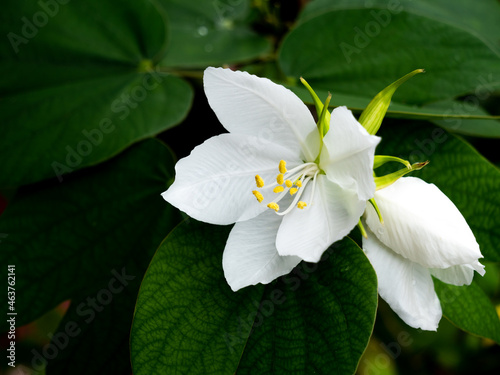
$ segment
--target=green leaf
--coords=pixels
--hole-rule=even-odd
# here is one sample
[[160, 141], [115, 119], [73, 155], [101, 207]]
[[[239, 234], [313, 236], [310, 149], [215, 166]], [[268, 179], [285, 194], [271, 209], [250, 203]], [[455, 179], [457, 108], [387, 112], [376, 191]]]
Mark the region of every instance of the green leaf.
[[215, 227], [198, 223], [191, 220], [180, 225], [169, 235], [158, 249], [144, 278], [137, 301], [131, 335], [131, 352], [133, 371], [134, 375], [175, 373], [180, 374], [197, 374], [210, 375], [233, 374], [254, 320], [256, 307], [261, 299], [263, 287], [248, 288], [238, 293], [233, 293], [225, 281], [222, 269], [222, 253], [230, 227]]
[[448, 99], [474, 91], [485, 83], [496, 89], [500, 84], [500, 57], [485, 41], [469, 30], [426, 15], [414, 13], [404, 8], [400, 11], [392, 12], [386, 9], [377, 9], [363, 2], [343, 7], [332, 7], [312, 14], [296, 27], [284, 40], [280, 50], [279, 61], [286, 75], [297, 78], [303, 76], [315, 90], [323, 89], [344, 94], [372, 97], [391, 82], [416, 68], [424, 68], [427, 74], [411, 81], [400, 88], [394, 96], [394, 101], [399, 103], [420, 104], [437, 100]]
[[[0, 141], [0, 186], [17, 186], [56, 176], [60, 179], [71, 171], [101, 162], [115, 155], [133, 143], [156, 134], [180, 122], [185, 116], [191, 104], [192, 90], [187, 83], [176, 77], [155, 71], [153, 67], [164, 55], [168, 35], [164, 15], [148, 0], [124, 1], [118, 6], [113, 3], [90, 0], [62, 4], [55, 2], [21, 2], [9, 1], [9, 12], [3, 12], [0, 18], [0, 30], [3, 35], [10, 35], [0, 46], [0, 69], [10, 73], [2, 77], [0, 110], [4, 124]], [[46, 8], [46, 4], [53, 4], [52, 8]]]
[[[401, 0], [390, 2], [383, 0], [371, 0], [369, 4], [370, 8], [387, 10], [392, 13], [404, 10], [404, 11], [434, 19], [444, 23], [448, 23], [465, 30], [481, 39], [489, 48], [500, 54], [500, 47], [497, 36], [500, 35], [500, 25], [497, 17], [500, 11], [500, 4], [494, 0], [485, 0], [478, 2], [471, 2], [468, 0], [456, 0], [451, 7], [448, 0], [421, 0], [417, 1], [409, 0]], [[365, 0], [338, 0], [334, 2], [327, 0], [315, 0], [310, 2], [301, 14], [299, 18], [299, 22], [303, 22], [308, 19], [327, 11], [342, 9], [359, 8], [366, 7], [367, 4]]]
[[479, 105], [478, 99], [474, 96], [468, 96], [462, 101], [448, 101], [432, 103], [421, 110], [435, 110], [443, 112], [442, 118], [433, 118], [432, 122], [451, 132], [472, 136], [494, 138], [500, 138], [500, 125], [499, 116], [491, 116], [483, 109]]
[[[7, 233], [8, 237], [1, 241], [0, 264], [16, 264], [16, 292], [20, 297], [16, 301], [17, 322], [19, 326], [35, 319], [64, 300], [73, 299], [71, 309], [77, 309], [81, 302], [78, 298], [95, 298], [116, 274], [123, 270], [136, 276], [135, 283], [127, 293], [133, 294], [133, 288], [137, 288], [153, 252], [167, 233], [180, 220], [178, 212], [161, 199], [160, 193], [165, 190], [173, 178], [173, 159], [169, 149], [157, 140], [148, 140], [138, 144], [120, 156], [98, 167], [77, 173], [62, 183], [46, 184], [27, 188], [14, 198], [0, 218], [0, 233]], [[133, 306], [133, 298], [124, 294], [114, 294], [113, 299], [129, 298], [131, 302], [127, 305], [131, 314]], [[1, 296], [1, 303], [5, 304], [6, 294]], [[1, 326], [5, 331], [8, 324], [4, 321]]]
[[[252, 334], [249, 338], [236, 375], [261, 373], [266, 374], [353, 374], [366, 347], [372, 332], [377, 304], [377, 285], [376, 276], [369, 262], [360, 248], [351, 240], [347, 238], [329, 248], [320, 264], [301, 263], [291, 274], [280, 279], [276, 284], [267, 286], [259, 311], [264, 318], [261, 325], [259, 319], [255, 321]], [[276, 293], [282, 296], [283, 303], [272, 306], [269, 302]]]
[[470, 333], [483, 337], [489, 338], [500, 344], [500, 320], [495, 308], [488, 297], [475, 282], [468, 286], [460, 286], [449, 285], [434, 278], [434, 286], [440, 300], [443, 311], [443, 315], [459, 328]]
[[131, 337], [131, 351], [134, 374], [228, 374], [265, 373], [284, 374], [297, 373], [310, 374], [312, 369], [325, 374], [353, 374], [371, 335], [377, 303], [376, 277], [370, 264], [360, 248], [348, 238], [331, 248], [320, 264], [302, 263], [290, 274], [266, 286], [250, 286], [234, 294], [224, 279], [222, 267], [222, 254], [230, 228], [203, 224], [191, 221], [182, 224], [168, 236], [158, 250], [143, 281], [137, 303]]
[[248, 0], [201, 0], [194, 2], [179, 0], [160, 0], [167, 13], [171, 32], [169, 48], [162, 64], [169, 67], [178, 67], [203, 68], [209, 65], [220, 65], [253, 59], [269, 53], [271, 49], [270, 41], [252, 31], [247, 18], [250, 6]]
[[475, 235], [485, 259], [492, 261], [500, 261], [500, 234], [498, 230], [500, 226], [500, 196], [498, 192], [500, 188], [500, 170], [485, 159], [471, 146], [461, 139], [448, 133], [442, 129], [434, 127], [422, 122], [399, 121], [396, 125], [392, 124], [382, 127], [379, 134], [382, 138], [382, 142], [377, 149], [377, 153], [398, 156], [413, 163], [421, 161], [429, 160], [430, 164], [420, 171], [414, 173], [414, 175], [436, 185], [450, 198], [464, 216]]

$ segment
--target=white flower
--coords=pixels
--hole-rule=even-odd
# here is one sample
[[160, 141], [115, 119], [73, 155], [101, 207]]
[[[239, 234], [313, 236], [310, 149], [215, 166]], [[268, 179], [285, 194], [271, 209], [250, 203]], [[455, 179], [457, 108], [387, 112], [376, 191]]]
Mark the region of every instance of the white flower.
[[339, 107], [332, 111], [329, 132], [321, 138], [313, 117], [304, 103], [289, 90], [268, 80], [242, 72], [219, 68], [206, 68], [204, 75], [204, 87], [210, 105], [223, 125], [230, 133], [213, 137], [194, 149], [189, 156], [180, 160], [176, 166], [176, 179], [172, 186], [162, 194], [166, 200], [195, 219], [214, 224], [235, 224], [229, 236], [223, 255], [223, 266], [226, 279], [233, 290], [257, 283], [267, 283], [289, 272], [302, 260], [317, 262], [329, 245], [345, 236], [357, 223], [365, 208], [366, 200], [372, 197], [375, 190], [372, 172], [374, 150], [380, 139], [367, 133], [346, 107]]
[[379, 286], [379, 294], [408, 325], [426, 330], [436, 330], [442, 315], [441, 305], [435, 291], [431, 275], [446, 283], [457, 285], [468, 285], [472, 282], [474, 270], [483, 276], [485, 268], [477, 260], [482, 257], [479, 247], [471, 230], [462, 215], [448, 197], [435, 186], [417, 178], [407, 177], [400, 179], [388, 187], [376, 192], [374, 197], [384, 222], [382, 225], [372, 205], [367, 205], [364, 219], [367, 225], [368, 238], [363, 239], [363, 247], [378, 276]]

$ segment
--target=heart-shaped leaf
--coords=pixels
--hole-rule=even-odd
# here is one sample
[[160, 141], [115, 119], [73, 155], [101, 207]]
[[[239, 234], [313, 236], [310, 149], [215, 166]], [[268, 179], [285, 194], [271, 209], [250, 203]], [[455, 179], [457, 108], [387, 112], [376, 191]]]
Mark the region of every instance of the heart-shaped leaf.
[[118, 4], [93, 0], [79, 1], [46, 0], [37, 2], [25, 2], [9, 1], [9, 11], [0, 14], [0, 30], [6, 37], [0, 47], [0, 68], [9, 74], [2, 76], [0, 110], [4, 124], [0, 140], [0, 186], [17, 186], [56, 176], [61, 180], [71, 171], [101, 162], [115, 155], [133, 143], [158, 133], [180, 122], [190, 107], [192, 90], [186, 82], [176, 77], [158, 71], [154, 67], [164, 56], [168, 34], [163, 11], [148, 0], [125, 0]]
[[290, 274], [266, 286], [250, 286], [234, 294], [224, 279], [222, 267], [222, 254], [229, 231], [229, 227], [211, 226], [191, 221], [178, 226], [165, 240], [158, 250], [142, 283], [135, 314], [131, 337], [131, 351], [134, 374], [160, 374], [169, 372], [180, 374], [246, 374], [250, 373], [299, 374], [353, 374], [372, 332], [377, 302], [376, 278], [372, 267], [360, 248], [350, 238], [333, 245], [319, 264], [302, 263]]

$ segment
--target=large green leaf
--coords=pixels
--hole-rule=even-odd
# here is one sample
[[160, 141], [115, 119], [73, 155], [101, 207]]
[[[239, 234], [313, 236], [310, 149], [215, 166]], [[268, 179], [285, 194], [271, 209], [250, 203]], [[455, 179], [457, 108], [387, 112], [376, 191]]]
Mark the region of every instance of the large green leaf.
[[314, 87], [354, 95], [373, 96], [396, 79], [417, 68], [424, 68], [429, 74], [417, 76], [398, 89], [394, 97], [394, 102], [416, 104], [452, 98], [469, 92], [473, 92], [486, 83], [490, 88], [498, 88], [500, 80], [500, 61], [497, 52], [492, 50], [489, 44], [469, 30], [451, 23], [403, 8], [396, 12], [378, 8], [371, 4], [357, 2], [349, 5], [328, 7], [305, 18], [285, 39], [280, 50], [279, 61], [286, 75], [297, 78], [302, 75]]
[[158, 249], [143, 280], [137, 302], [131, 334], [131, 352], [133, 371], [135, 375], [148, 374], [148, 375], [169, 373], [214, 375], [233, 374], [239, 360], [239, 354], [244, 350], [244, 340], [235, 345], [228, 341], [227, 332], [238, 332], [243, 339], [248, 336], [255, 317], [255, 301], [258, 307], [264, 287], [248, 288], [239, 293], [233, 293], [225, 281], [221, 265], [223, 248], [229, 232], [229, 227], [214, 227], [197, 223], [191, 220], [182, 224], [169, 235]]
[[500, 344], [500, 320], [495, 309], [487, 295], [474, 282], [468, 286], [460, 286], [449, 285], [434, 278], [434, 283], [435, 289], [439, 297], [443, 311], [443, 315], [447, 317], [451, 322], [461, 329], [479, 336], [489, 338]]
[[[9, 234], [1, 243], [0, 264], [16, 264], [16, 291], [19, 297], [16, 301], [17, 325], [30, 322], [62, 301], [73, 298], [71, 309], [77, 309], [86, 297], [95, 298], [117, 274], [123, 272], [136, 276], [130, 290], [123, 294], [114, 294], [113, 299], [128, 298], [138, 286], [142, 275], [155, 249], [173, 225], [180, 220], [177, 211], [163, 201], [160, 195], [173, 179], [173, 159], [169, 149], [157, 140], [147, 140], [135, 146], [118, 157], [100, 166], [70, 176], [62, 183], [47, 184], [26, 188], [12, 200], [0, 218], [0, 233]], [[130, 315], [134, 304], [132, 299], [128, 306]], [[5, 306], [6, 293], [0, 297]], [[7, 324], [4, 320], [1, 327], [6, 330]]]
[[[488, 47], [496, 52], [500, 55], [500, 23], [498, 23], [498, 15], [500, 12], [500, 4], [495, 0], [485, 0], [473, 2], [466, 0], [455, 0], [452, 7], [448, 0], [421, 0], [417, 1], [409, 0], [400, 0], [391, 2], [386, 0], [371, 0], [369, 4], [370, 8], [387, 10], [392, 13], [404, 10], [411, 13], [418, 14], [437, 21], [450, 24], [463, 29], [481, 39]], [[299, 21], [302, 22], [326, 11], [342, 9], [363, 8], [367, 6], [366, 0], [337, 0], [333, 2], [330, 0], [312, 0], [300, 15]]]
[[248, 287], [236, 293], [232, 292], [224, 279], [222, 267], [222, 254], [229, 231], [229, 227], [215, 227], [190, 221], [181, 225], [168, 236], [158, 250], [142, 283], [135, 314], [131, 337], [131, 351], [134, 374], [244, 374], [248, 373], [299, 374], [353, 374], [371, 334], [377, 302], [376, 279], [373, 269], [359, 247], [349, 239], [331, 247], [321, 264], [301, 264], [289, 275], [266, 286]]
[[167, 32], [164, 14], [148, 0], [128, 0], [116, 3], [93, 0], [85, 1], [58, 2], [48, 0], [39, 2], [25, 2], [9, 1], [9, 11], [0, 14], [0, 30], [6, 37], [0, 47], [0, 68], [9, 74], [2, 75], [0, 110], [4, 124], [0, 140], [0, 186], [16, 186], [56, 176], [63, 180], [65, 173], [106, 160], [135, 142], [165, 130], [182, 120], [190, 107], [192, 91], [189, 85], [178, 78], [157, 71], [152, 67], [165, 55]]
[[161, 65], [172, 67], [194, 67], [203, 68], [209, 65], [219, 65], [252, 59], [270, 52], [271, 46], [270, 41], [252, 31], [246, 18], [249, 14], [249, 0], [201, 0], [193, 2], [182, 0], [159, 0], [167, 12], [171, 31], [169, 48]]
[[[369, 262], [360, 248], [351, 239], [345, 239], [330, 248], [319, 265], [303, 263], [296, 268], [293, 273], [280, 279], [278, 283], [267, 287], [259, 311], [265, 318], [261, 325], [258, 320], [254, 324], [254, 330], [249, 338], [236, 374], [353, 374], [366, 347], [372, 331], [377, 304], [377, 285], [376, 276]], [[282, 296], [282, 304], [272, 306], [269, 302], [276, 293]]]
[[475, 235], [485, 259], [492, 261], [500, 261], [500, 234], [498, 230], [500, 223], [500, 170], [485, 159], [472, 147], [464, 141], [442, 129], [434, 127], [421, 122], [400, 121], [396, 124], [392, 123], [386, 126], [383, 124], [379, 133], [382, 137], [382, 141], [377, 150], [377, 154], [395, 155], [414, 162], [430, 160], [430, 164], [414, 175], [437, 185], [454, 203], [464, 216]]

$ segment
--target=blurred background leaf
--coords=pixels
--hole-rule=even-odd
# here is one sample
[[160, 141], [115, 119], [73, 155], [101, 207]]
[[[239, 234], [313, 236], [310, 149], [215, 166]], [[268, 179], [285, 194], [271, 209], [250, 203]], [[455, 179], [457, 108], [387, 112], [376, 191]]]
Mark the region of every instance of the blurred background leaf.
[[169, 21], [170, 31], [169, 46], [165, 57], [161, 63], [162, 66], [192, 68], [204, 68], [209, 65], [221, 65], [263, 57], [271, 52], [271, 46], [270, 41], [254, 32], [250, 26], [250, 0], [201, 0], [194, 2], [179, 0], [158, 0], [166, 11]]
[[[68, 315], [61, 325], [63, 332], [67, 321], [76, 322], [81, 331], [77, 337], [72, 337], [57, 357], [56, 373], [100, 373], [100, 367], [117, 370], [109, 373], [122, 373], [130, 364], [122, 359], [128, 355], [128, 337], [136, 295], [143, 275], [158, 244], [180, 219], [178, 213], [159, 196], [173, 180], [173, 158], [169, 149], [157, 140], [146, 140], [99, 167], [77, 173], [61, 183], [32, 186], [19, 193], [0, 218], [0, 232], [10, 234], [2, 243], [0, 264], [16, 264], [16, 308], [18, 326], [31, 321], [66, 299], [72, 300]], [[88, 360], [88, 352], [79, 350], [95, 348], [96, 342], [106, 342], [110, 345], [99, 347], [93, 360]], [[109, 366], [108, 360], [121, 357], [120, 363]], [[6, 306], [6, 293], [0, 297]], [[4, 331], [8, 328], [5, 320], [2, 324]], [[123, 273], [133, 278], [119, 277]], [[117, 293], [121, 282], [123, 288]], [[126, 278], [124, 285], [120, 278]]]
[[415, 104], [420, 105], [439, 100], [450, 99], [473, 91], [486, 80], [488, 85], [497, 90], [500, 86], [500, 61], [498, 51], [492, 49], [489, 43], [467, 29], [448, 22], [448, 18], [432, 17], [425, 13], [417, 13], [405, 7], [405, 2], [376, 3], [372, 2], [330, 2], [318, 1], [311, 2], [312, 11], [305, 10], [300, 23], [284, 40], [280, 50], [279, 61], [285, 74], [296, 79], [302, 76], [314, 87], [341, 93], [370, 98], [396, 79], [417, 68], [424, 68], [428, 74], [417, 77], [398, 89], [394, 97], [395, 103]]
[[0, 83], [0, 110], [4, 124], [0, 141], [0, 187], [17, 186], [64, 174], [80, 168], [101, 162], [115, 155], [133, 143], [156, 134], [178, 123], [186, 116], [191, 104], [192, 90], [186, 82], [176, 77], [156, 71], [154, 66], [164, 55], [167, 46], [168, 32], [163, 11], [148, 0], [127, 0], [119, 3], [92, 1], [75, 1], [65, 4], [54, 2], [40, 2], [44, 7], [35, 2], [10, 2], [8, 11], [0, 16], [0, 30], [3, 35], [11, 35], [0, 46], [0, 68], [5, 72]]

